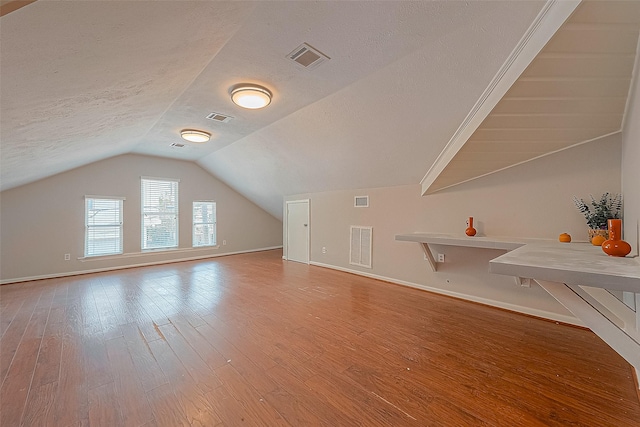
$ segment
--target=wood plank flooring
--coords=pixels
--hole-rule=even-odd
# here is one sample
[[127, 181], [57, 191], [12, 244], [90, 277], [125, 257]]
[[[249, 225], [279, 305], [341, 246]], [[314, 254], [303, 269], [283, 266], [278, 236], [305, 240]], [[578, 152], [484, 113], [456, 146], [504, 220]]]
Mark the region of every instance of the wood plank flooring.
[[207, 260], [0, 286], [0, 425], [4, 427], [33, 426], [430, 426], [640, 426], [640, 407], [629, 365], [592, 332], [353, 275], [281, 260], [280, 250]]

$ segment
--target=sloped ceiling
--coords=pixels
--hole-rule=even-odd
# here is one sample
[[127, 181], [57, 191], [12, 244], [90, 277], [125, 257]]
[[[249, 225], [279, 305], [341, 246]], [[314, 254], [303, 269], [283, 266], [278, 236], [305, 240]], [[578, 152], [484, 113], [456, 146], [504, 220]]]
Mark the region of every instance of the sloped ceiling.
[[583, 1], [526, 69], [428, 188], [427, 194], [567, 148], [621, 131], [637, 51], [640, 28], [640, 1]]
[[[192, 160], [275, 216], [281, 217], [283, 196], [309, 192], [418, 183], [544, 5], [543, 1], [327, 2], [214, 2], [80, 1], [64, 2], [40, 0], [0, 17], [0, 110], [1, 188], [5, 190], [108, 157], [130, 152]], [[228, 88], [239, 82], [259, 83], [274, 91], [273, 103], [260, 111], [243, 110], [229, 102]], [[313, 71], [302, 69], [284, 57], [305, 41], [332, 58]], [[196, 128], [213, 133], [210, 143], [172, 148], [183, 128]], [[234, 116], [230, 123], [216, 123], [204, 117], [212, 111]]]

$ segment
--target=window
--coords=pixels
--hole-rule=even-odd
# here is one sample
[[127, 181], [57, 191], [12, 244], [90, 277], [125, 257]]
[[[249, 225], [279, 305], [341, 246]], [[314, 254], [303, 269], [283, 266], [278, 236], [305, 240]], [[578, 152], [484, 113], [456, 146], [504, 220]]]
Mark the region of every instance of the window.
[[216, 203], [211, 201], [193, 201], [193, 247], [210, 246], [216, 246]]
[[149, 178], [141, 178], [142, 229], [142, 250], [172, 248], [178, 246], [178, 180], [172, 180]]
[[106, 198], [90, 196], [85, 196], [85, 257], [118, 254], [122, 253], [123, 220], [123, 198]]

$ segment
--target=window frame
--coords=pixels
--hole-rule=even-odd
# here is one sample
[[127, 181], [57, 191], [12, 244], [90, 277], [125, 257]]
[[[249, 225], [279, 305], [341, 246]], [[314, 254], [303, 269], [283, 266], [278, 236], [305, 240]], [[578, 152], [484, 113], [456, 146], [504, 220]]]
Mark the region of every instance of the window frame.
[[[124, 205], [125, 197], [86, 195], [84, 196], [85, 202], [84, 201], [85, 211], [84, 215], [85, 225], [84, 252], [84, 258], [115, 255], [119, 255], [123, 253], [123, 242], [124, 238], [123, 234], [124, 214]], [[109, 227], [118, 229], [117, 250], [112, 252], [103, 252], [97, 253], [95, 252], [89, 253], [90, 242], [95, 239], [91, 238], [92, 233], [89, 231], [101, 228], [109, 228]], [[118, 202], [117, 208], [118, 212], [119, 222], [117, 222], [106, 224], [90, 224], [89, 213], [90, 212], [89, 205], [92, 202], [112, 202], [114, 201]]]
[[[179, 179], [151, 177], [141, 176], [140, 187], [141, 228], [141, 251], [145, 252], [169, 250], [179, 248]], [[149, 230], [145, 221], [145, 215], [158, 217], [162, 225], [162, 220], [167, 218], [173, 216], [174, 228], [169, 230], [169, 233], [175, 235], [174, 240], [172, 244], [158, 245], [149, 245]], [[164, 184], [170, 184], [175, 197], [171, 200], [173, 208], [164, 210], [158, 205], [153, 204], [145, 205], [146, 196], [149, 191], [148, 183], [153, 182]]]
[[[192, 202], [192, 247], [194, 248], [213, 247], [217, 246], [217, 205], [215, 201], [211, 200], [196, 200]], [[200, 225], [208, 225], [213, 227], [213, 243], [207, 244], [196, 244], [196, 227]], [[213, 206], [213, 222], [196, 222], [196, 204], [205, 204]]]

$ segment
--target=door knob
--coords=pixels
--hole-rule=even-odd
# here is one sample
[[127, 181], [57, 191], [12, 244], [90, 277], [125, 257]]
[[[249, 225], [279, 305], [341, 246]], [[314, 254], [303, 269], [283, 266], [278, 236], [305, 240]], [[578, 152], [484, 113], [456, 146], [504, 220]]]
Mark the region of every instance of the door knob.
[[306, 227], [309, 225], [305, 223], [306, 224], [302, 224]]

